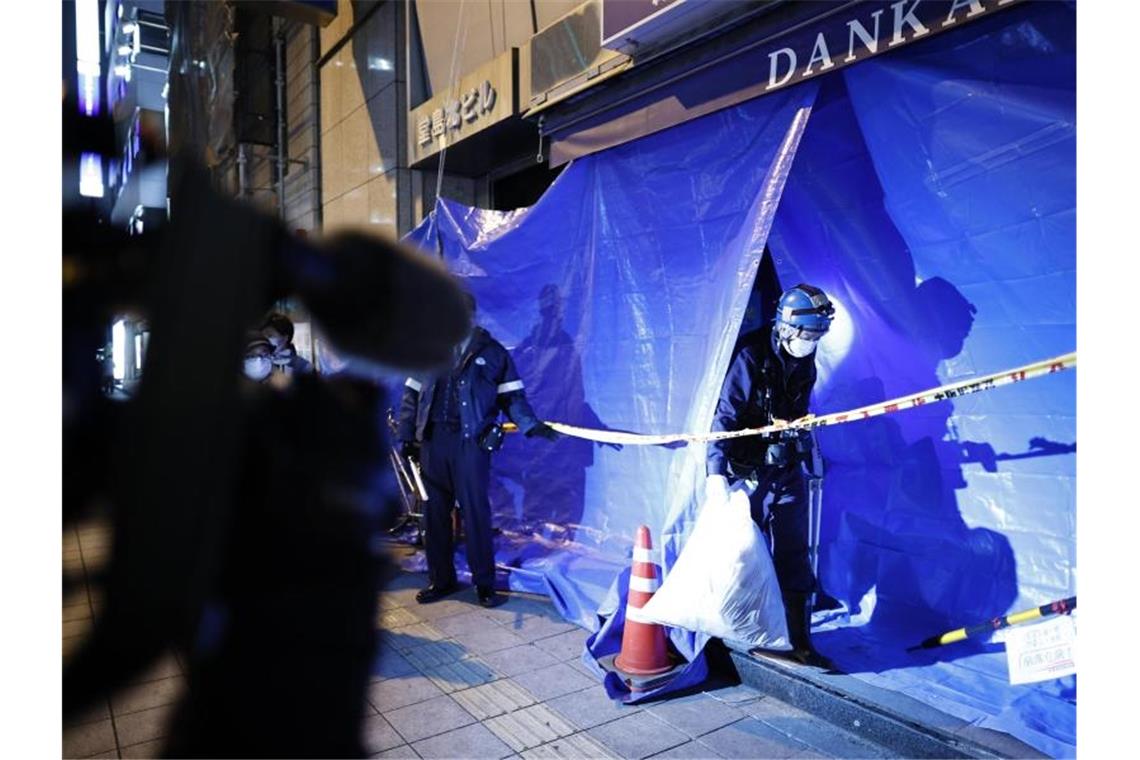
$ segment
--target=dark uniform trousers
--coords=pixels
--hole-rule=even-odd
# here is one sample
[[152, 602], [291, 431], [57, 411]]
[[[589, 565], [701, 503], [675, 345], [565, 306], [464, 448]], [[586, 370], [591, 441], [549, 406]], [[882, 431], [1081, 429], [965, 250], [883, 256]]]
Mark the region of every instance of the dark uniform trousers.
[[454, 562], [451, 510], [454, 503], [458, 502], [463, 518], [466, 537], [467, 558], [474, 584], [488, 587], [493, 586], [495, 574], [491, 513], [488, 495], [490, 452], [480, 448], [474, 439], [464, 439], [459, 428], [433, 422], [426, 429], [421, 455], [428, 500], [425, 509], [425, 541], [430, 583], [443, 587], [455, 583], [456, 577]]
[[760, 479], [758, 488], [750, 497], [752, 517], [770, 542], [772, 559], [781, 591], [784, 595], [795, 594], [809, 594], [814, 591], [815, 583], [808, 552], [808, 500], [805, 475], [800, 464], [796, 462], [782, 467], [761, 467], [756, 471]]

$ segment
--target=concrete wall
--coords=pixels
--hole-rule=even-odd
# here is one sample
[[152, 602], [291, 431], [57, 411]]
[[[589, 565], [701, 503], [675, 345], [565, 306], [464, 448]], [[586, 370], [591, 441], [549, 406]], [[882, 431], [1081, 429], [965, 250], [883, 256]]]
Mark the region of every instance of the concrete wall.
[[320, 31], [321, 56], [332, 55], [319, 69], [320, 89], [321, 200], [324, 232], [353, 227], [395, 236], [411, 228], [411, 180], [406, 160], [406, 111], [403, 44], [404, 7], [400, 2], [358, 3], [340, 0], [337, 20]]
[[319, 35], [311, 25], [290, 22], [286, 26], [286, 136], [287, 154], [291, 162], [287, 169], [285, 181], [285, 209], [284, 218], [287, 229], [312, 231], [319, 229], [321, 207], [319, 121], [319, 93], [316, 63], [319, 56]]
[[455, 0], [414, 0], [424, 52], [426, 99], [449, 85], [453, 58], [457, 59], [456, 70], [460, 76], [491, 60], [511, 47], [522, 46], [536, 31], [545, 28], [581, 4], [584, 0], [468, 0], [462, 3]]

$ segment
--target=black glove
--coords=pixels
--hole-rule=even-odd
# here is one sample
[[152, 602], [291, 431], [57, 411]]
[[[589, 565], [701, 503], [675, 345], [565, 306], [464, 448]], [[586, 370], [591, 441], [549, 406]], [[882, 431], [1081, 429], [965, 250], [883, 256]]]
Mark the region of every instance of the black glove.
[[560, 436], [556, 431], [544, 422], [540, 422], [526, 433], [526, 438], [540, 437], [550, 441], [556, 441]]
[[616, 451], [620, 451], [624, 449], [623, 445], [615, 442], [597, 442], [597, 446], [611, 448]]
[[402, 457], [407, 458], [419, 458], [419, 445], [413, 441], [401, 441], [399, 445], [399, 450]]

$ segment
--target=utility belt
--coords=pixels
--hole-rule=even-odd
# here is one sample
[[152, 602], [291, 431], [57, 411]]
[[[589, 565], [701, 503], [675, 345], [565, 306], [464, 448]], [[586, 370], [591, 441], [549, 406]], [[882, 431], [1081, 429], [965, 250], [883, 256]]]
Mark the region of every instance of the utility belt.
[[793, 466], [805, 461], [810, 465], [812, 458], [813, 439], [809, 432], [804, 430], [790, 430], [765, 439], [762, 457], [756, 460], [743, 461], [729, 457], [727, 463], [729, 475], [737, 480], [760, 480], [762, 475], [770, 469]]

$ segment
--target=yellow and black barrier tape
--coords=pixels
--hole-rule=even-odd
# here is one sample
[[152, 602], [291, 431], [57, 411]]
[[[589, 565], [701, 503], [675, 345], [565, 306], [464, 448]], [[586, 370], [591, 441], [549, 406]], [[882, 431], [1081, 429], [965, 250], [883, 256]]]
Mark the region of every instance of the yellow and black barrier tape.
[[1044, 605], [1019, 612], [995, 618], [980, 624], [961, 628], [939, 635], [930, 637], [919, 644], [908, 648], [907, 651], [933, 648], [985, 635], [1009, 626], [1058, 614], [1069, 614], [1076, 609], [1078, 599], [1074, 596]]
[[741, 430], [698, 433], [658, 434], [642, 434], [619, 431], [589, 429], [556, 422], [547, 422], [558, 433], [597, 442], [626, 445], [664, 445], [678, 443], [701, 443], [775, 433], [795, 429], [811, 429], [856, 421], [976, 393], [1052, 374], [1077, 367], [1076, 351], [986, 376], [952, 383], [848, 411], [817, 416], [811, 415], [791, 422]]

